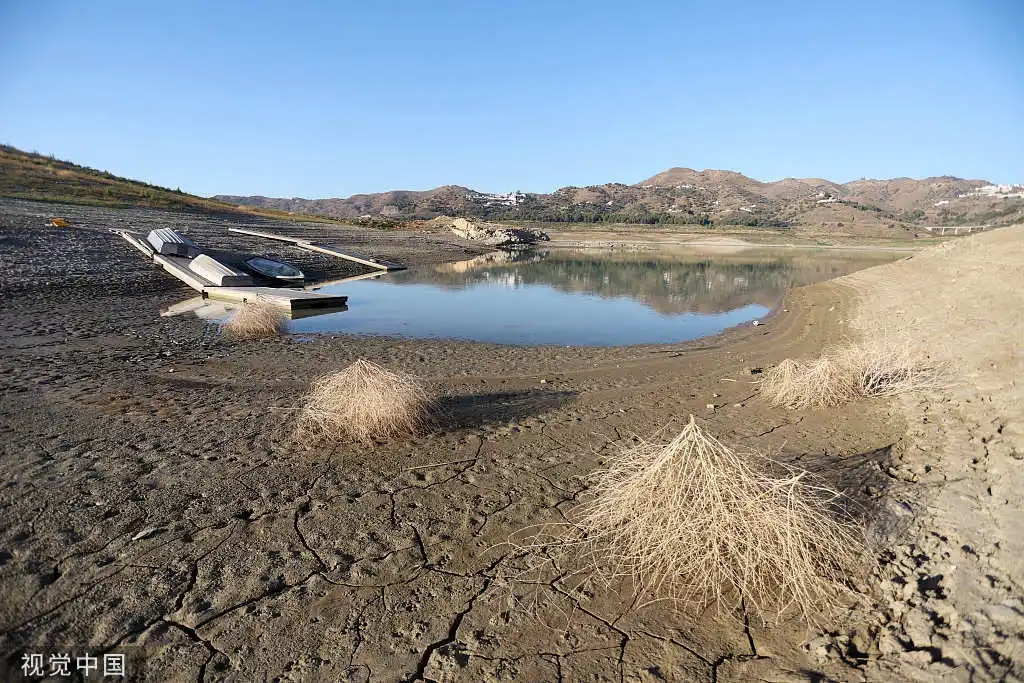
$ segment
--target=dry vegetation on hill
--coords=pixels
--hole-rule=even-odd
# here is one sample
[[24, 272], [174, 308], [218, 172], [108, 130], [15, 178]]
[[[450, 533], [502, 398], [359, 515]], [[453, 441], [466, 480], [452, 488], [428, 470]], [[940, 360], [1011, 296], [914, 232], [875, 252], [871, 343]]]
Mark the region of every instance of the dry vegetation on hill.
[[934, 225], [1007, 225], [1024, 218], [1024, 198], [970, 194], [989, 184], [983, 180], [968, 180], [947, 176], [923, 179], [861, 180], [840, 184], [817, 178], [793, 179], [764, 183], [731, 171], [674, 168], [633, 185], [614, 183], [583, 187], [563, 187], [549, 194], [486, 195], [464, 187], [446, 186], [420, 192], [402, 191], [320, 200], [225, 196], [217, 198], [234, 203], [349, 218], [372, 216], [395, 220], [429, 219], [442, 214], [503, 220], [592, 223], [673, 224], [770, 228], [807, 228], [868, 236], [907, 232]]
[[1024, 219], [1024, 191], [1005, 196], [977, 193], [988, 181], [963, 179], [947, 176], [923, 179], [861, 180], [840, 184], [817, 178], [786, 179], [766, 184], [732, 171], [673, 168], [633, 185], [614, 183], [583, 187], [567, 186], [548, 194], [526, 193], [491, 195], [451, 184], [424, 191], [395, 191], [318, 200], [222, 195], [206, 198], [129, 179], [0, 144], [0, 196], [111, 207], [139, 207], [294, 219], [341, 220], [373, 227], [392, 227], [399, 222], [448, 215], [495, 220], [593, 224], [684, 225], [724, 228], [770, 228], [867, 237], [907, 237], [929, 226], [1009, 225]]
[[0, 196], [13, 198], [108, 207], [140, 207], [219, 214], [251, 215], [289, 220], [295, 219], [323, 221], [332, 220], [323, 216], [294, 216], [290, 213], [271, 208], [259, 209], [196, 196], [183, 192], [120, 177], [106, 171], [97, 170], [36, 153], [25, 152], [7, 145], [0, 145]]

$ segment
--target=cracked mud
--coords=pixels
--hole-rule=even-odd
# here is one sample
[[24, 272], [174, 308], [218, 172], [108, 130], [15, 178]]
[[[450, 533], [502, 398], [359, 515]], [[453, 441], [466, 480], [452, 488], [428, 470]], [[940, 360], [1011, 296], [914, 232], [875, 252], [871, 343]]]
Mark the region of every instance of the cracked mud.
[[[808, 354], [851, 333], [843, 319], [855, 293], [850, 285], [828, 283], [791, 292], [786, 309], [765, 324], [686, 344], [621, 348], [507, 347], [451, 341], [337, 337], [232, 343], [208, 324], [190, 317], [161, 318], [158, 311], [190, 293], [109, 234], [42, 227], [47, 211], [65, 215], [78, 227], [183, 225], [203, 242], [238, 248], [221, 220], [144, 211], [119, 212], [0, 201], [4, 337], [0, 358], [0, 416], [3, 526], [0, 541], [0, 639], [6, 657], [37, 645], [88, 646], [99, 653], [139, 647], [145, 658], [144, 680], [410, 681], [803, 680], [809, 677], [858, 678], [863, 666], [840, 656], [819, 656], [805, 643], [818, 636], [797, 624], [768, 625], [730, 615], [682, 614], [658, 604], [637, 608], [627, 587], [584, 595], [560, 580], [529, 582], [506, 540], [524, 527], [562, 521], [585, 492], [585, 478], [610, 450], [679, 426], [694, 412], [723, 440], [756, 445], [826, 477], [853, 497], [885, 534], [907, 533], [900, 506], [916, 505], [908, 494], [890, 492], [893, 448], [905, 435], [904, 421], [884, 401], [866, 401], [855, 410], [795, 413], [769, 407], [753, 397], [749, 369]], [[308, 449], [292, 438], [294, 407], [311, 381], [360, 357], [424, 377], [445, 394], [445, 413], [428, 435], [370, 448], [349, 444]], [[307, 226], [366, 253], [417, 264], [460, 258], [466, 251], [435, 236]], [[345, 266], [275, 245], [276, 254], [314, 274], [343, 276]]]

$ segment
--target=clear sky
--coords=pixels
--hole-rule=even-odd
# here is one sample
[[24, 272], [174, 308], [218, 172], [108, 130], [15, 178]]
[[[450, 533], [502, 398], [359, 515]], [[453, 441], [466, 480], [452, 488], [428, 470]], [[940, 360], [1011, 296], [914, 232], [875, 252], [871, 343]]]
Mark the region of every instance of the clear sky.
[[323, 197], [458, 184], [486, 191], [550, 191], [560, 186], [639, 181], [671, 166], [736, 170], [761, 180], [814, 176], [837, 180], [949, 174], [998, 182], [1024, 182], [1024, 0], [862, 0], [858, 2], [726, 1], [449, 1], [221, 2], [0, 0], [0, 142], [197, 194]]

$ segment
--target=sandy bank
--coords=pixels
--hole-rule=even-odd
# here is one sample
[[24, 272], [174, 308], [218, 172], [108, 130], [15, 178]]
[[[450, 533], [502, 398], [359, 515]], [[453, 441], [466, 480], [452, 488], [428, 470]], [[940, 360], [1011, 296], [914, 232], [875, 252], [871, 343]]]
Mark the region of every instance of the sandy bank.
[[1024, 411], [1024, 228], [1019, 225], [948, 243], [907, 260], [855, 273], [837, 281], [858, 291], [854, 327], [861, 335], [910, 342], [950, 368], [947, 387], [899, 398], [892, 408], [908, 425], [894, 452], [894, 472], [902, 496], [909, 502], [907, 528], [894, 537], [894, 560], [886, 565], [879, 583], [889, 605], [885, 613], [864, 615], [861, 635], [871, 654], [870, 675], [895, 680], [1020, 680], [1024, 673]]

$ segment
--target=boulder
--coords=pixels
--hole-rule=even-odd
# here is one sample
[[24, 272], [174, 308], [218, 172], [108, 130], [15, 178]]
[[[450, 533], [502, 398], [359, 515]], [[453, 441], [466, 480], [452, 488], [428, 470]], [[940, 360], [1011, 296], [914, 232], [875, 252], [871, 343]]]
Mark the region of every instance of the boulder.
[[491, 224], [480, 224], [474, 223], [464, 218], [455, 218], [451, 220], [450, 230], [461, 238], [497, 247], [522, 247], [535, 244], [540, 241], [547, 241], [551, 238], [545, 233], [537, 229], [509, 227]]

